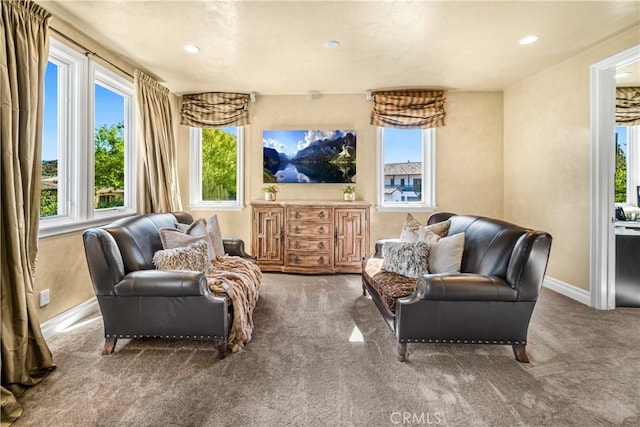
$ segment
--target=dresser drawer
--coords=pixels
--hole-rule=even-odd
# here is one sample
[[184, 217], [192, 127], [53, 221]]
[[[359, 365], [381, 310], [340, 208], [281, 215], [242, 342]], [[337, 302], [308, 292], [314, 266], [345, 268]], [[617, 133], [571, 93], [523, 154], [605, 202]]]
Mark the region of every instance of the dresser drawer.
[[332, 222], [333, 220], [332, 209], [326, 208], [307, 208], [305, 207], [301, 208], [291, 207], [287, 207], [287, 221], [325, 221]]
[[287, 239], [287, 250], [314, 251], [328, 251], [332, 248], [330, 239], [312, 239], [304, 237], [298, 238], [292, 236]]
[[294, 267], [332, 267], [332, 258], [330, 252], [316, 252], [312, 254], [307, 253], [293, 252], [287, 252], [287, 265]]
[[329, 238], [333, 237], [333, 225], [330, 223], [315, 223], [293, 222], [289, 222], [287, 228], [287, 234], [291, 239], [299, 236], [325, 238]]

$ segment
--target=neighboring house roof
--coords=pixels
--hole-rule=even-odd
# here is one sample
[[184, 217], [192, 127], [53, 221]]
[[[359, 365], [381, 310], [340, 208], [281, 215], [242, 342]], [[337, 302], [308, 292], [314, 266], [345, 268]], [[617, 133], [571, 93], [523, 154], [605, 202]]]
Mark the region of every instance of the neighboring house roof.
[[41, 189], [44, 190], [57, 190], [58, 184], [58, 177], [50, 177], [46, 178], [42, 178], [41, 181]]
[[384, 165], [384, 175], [422, 175], [422, 162], [406, 162], [404, 163], [388, 163]]
[[385, 188], [384, 190], [384, 194], [391, 194], [395, 192], [400, 190], [396, 187], [392, 187], [390, 188]]
[[125, 190], [121, 189], [116, 189], [112, 187], [107, 187], [109, 188], [103, 188], [99, 189], [96, 191], [96, 195], [115, 194], [123, 194]]

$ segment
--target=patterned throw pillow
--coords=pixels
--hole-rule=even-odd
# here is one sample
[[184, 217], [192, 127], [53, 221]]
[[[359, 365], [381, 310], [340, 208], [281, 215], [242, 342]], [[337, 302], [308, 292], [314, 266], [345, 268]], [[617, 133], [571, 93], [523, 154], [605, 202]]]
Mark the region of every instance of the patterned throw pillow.
[[203, 240], [207, 245], [210, 259], [212, 260], [216, 259], [216, 254], [207, 229], [205, 220], [201, 219], [193, 222], [192, 224], [188, 226], [184, 232], [179, 229], [161, 228], [159, 231], [160, 236], [164, 249], [171, 249], [186, 246], [199, 240]]
[[419, 230], [422, 225], [418, 220], [414, 218], [412, 214], [408, 213], [403, 224], [400, 238], [401, 242], [416, 242], [418, 239], [418, 234]]
[[460, 233], [446, 237], [441, 237], [435, 233], [430, 231], [426, 231], [420, 234], [420, 241], [425, 243], [428, 247], [428, 272], [433, 274], [440, 273], [459, 273], [461, 269], [461, 265], [464, 248], [465, 238], [464, 233]]
[[414, 218], [412, 214], [408, 213], [405, 219], [402, 229], [400, 240], [403, 242], [415, 242], [419, 240], [421, 232], [430, 231], [435, 233], [442, 237], [447, 235], [451, 225], [451, 221], [449, 220], [439, 222], [431, 225], [423, 226], [419, 221]]
[[155, 253], [153, 258], [153, 262], [157, 269], [162, 270], [180, 270], [199, 271], [206, 275], [212, 271], [212, 266], [208, 250], [207, 243], [203, 240], [199, 240], [184, 247], [178, 247], [171, 249], [160, 250]]
[[429, 251], [427, 243], [423, 242], [385, 242], [382, 249], [383, 259], [382, 269], [388, 271], [394, 272], [407, 277], [416, 278], [424, 274], [428, 273], [428, 261]]

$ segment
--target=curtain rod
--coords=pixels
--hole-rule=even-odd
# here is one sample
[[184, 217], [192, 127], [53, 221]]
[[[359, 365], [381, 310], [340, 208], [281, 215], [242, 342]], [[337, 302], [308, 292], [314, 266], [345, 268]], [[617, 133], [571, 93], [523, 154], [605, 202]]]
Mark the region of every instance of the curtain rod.
[[87, 48], [87, 47], [76, 41], [60, 31], [50, 26], [49, 29], [53, 31], [53, 32], [79, 47], [85, 51], [85, 55], [90, 56], [88, 55], [94, 56], [99, 58], [110, 65], [131, 78], [135, 77], [132, 74], [124, 70], [120, 67], [114, 64], [97, 53]]

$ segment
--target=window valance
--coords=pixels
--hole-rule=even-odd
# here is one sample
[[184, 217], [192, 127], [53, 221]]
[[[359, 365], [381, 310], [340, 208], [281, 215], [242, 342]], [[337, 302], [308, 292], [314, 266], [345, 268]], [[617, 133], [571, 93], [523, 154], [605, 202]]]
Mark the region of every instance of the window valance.
[[411, 129], [423, 129], [444, 126], [446, 113], [444, 108], [446, 91], [441, 90], [393, 90], [389, 91], [378, 91], [372, 92], [374, 104], [371, 116], [370, 124], [383, 127]]
[[640, 125], [640, 87], [618, 87], [616, 90], [616, 124], [622, 126], [633, 126]]
[[249, 124], [249, 114], [248, 112], [249, 94], [236, 93], [208, 92], [209, 93], [190, 94], [182, 96], [181, 116], [181, 124], [201, 128], [218, 128], [230, 126], [241, 126]]

